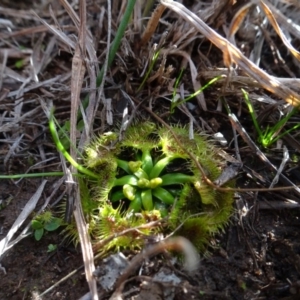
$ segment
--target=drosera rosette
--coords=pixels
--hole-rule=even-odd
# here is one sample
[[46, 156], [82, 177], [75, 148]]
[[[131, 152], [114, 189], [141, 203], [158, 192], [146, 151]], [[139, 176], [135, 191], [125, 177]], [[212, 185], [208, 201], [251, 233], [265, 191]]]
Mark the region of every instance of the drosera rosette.
[[[215, 189], [204, 180], [201, 172], [193, 160], [191, 160], [187, 152], [181, 148], [171, 132], [161, 127], [158, 131], [161, 140], [160, 145], [165, 156], [169, 156], [173, 154], [178, 155], [187, 161], [187, 165], [190, 171], [194, 176], [192, 183], [185, 183], [178, 198], [177, 202], [170, 214], [169, 223], [170, 229], [174, 230], [180, 225], [179, 229], [175, 233], [184, 236], [190, 240], [199, 250], [204, 251], [209, 241], [210, 237], [224, 229], [229, 220], [233, 210], [233, 191], [220, 191]], [[194, 139], [190, 139], [186, 128], [177, 126], [171, 128], [182, 145], [191, 153], [192, 153], [203, 169], [210, 180], [215, 181], [220, 175], [225, 165], [218, 153], [220, 150], [211, 142], [207, 138], [204, 134], [195, 134]], [[227, 183], [224, 187], [234, 187], [234, 182], [232, 181]]]
[[[86, 149], [86, 166], [99, 176], [99, 180], [80, 181], [80, 185], [84, 184], [83, 191], [89, 190], [89, 196], [82, 197], [83, 201], [93, 202], [91, 206], [83, 203], [83, 210], [90, 223], [90, 233], [96, 242], [116, 233], [144, 224], [152, 220], [168, 217], [167, 226], [158, 228], [146, 229], [131, 233], [113, 240], [106, 246], [105, 250], [111, 249], [134, 248], [142, 247], [145, 240], [144, 236], [153, 234], [163, 230], [171, 232], [181, 224], [179, 233], [192, 241], [199, 250], [203, 250], [212, 235], [223, 229], [232, 212], [233, 192], [221, 192], [208, 185], [203, 178], [200, 170], [181, 145], [194, 155], [212, 181], [218, 178], [224, 166], [218, 154], [218, 150], [204, 135], [196, 134], [195, 138], [191, 140], [187, 129], [179, 126], [172, 126], [173, 133], [168, 129], [147, 121], [133, 125], [128, 128], [122, 141], [118, 141], [116, 134], [109, 132], [94, 140]], [[173, 137], [174, 132], [180, 143]], [[232, 182], [225, 185], [232, 186]]]

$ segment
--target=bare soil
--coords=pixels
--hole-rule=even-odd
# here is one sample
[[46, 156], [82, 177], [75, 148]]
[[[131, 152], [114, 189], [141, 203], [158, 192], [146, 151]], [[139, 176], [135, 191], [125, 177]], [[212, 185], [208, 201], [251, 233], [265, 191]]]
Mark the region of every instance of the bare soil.
[[[300, 299], [300, 258], [299, 209], [287, 210], [272, 210], [274, 209], [256, 211], [253, 199], [246, 199], [250, 208], [246, 216], [235, 215], [225, 233], [215, 238], [215, 249], [210, 249], [210, 254], [207, 258], [202, 257], [199, 269], [192, 275], [182, 271], [177, 265], [177, 276], [183, 280], [176, 288], [176, 299]], [[34, 299], [35, 292], [40, 294], [71, 272], [82, 266], [82, 257], [79, 246], [76, 250], [73, 245], [65, 245], [61, 242], [63, 237], [56, 232], [46, 234], [38, 243], [32, 236], [24, 239], [20, 242], [10, 251], [2, 262], [2, 267], [6, 269], [6, 274], [2, 273], [1, 280], [0, 299]], [[0, 216], [2, 232], [1, 236], [4, 236], [36, 188], [30, 180], [26, 183], [27, 188], [20, 193], [14, 184], [1, 180], [1, 197], [5, 199], [9, 193], [13, 199], [9, 205], [0, 212]], [[45, 299], [77, 299], [88, 292], [88, 288], [82, 267], [78, 272], [46, 294]], [[152, 264], [147, 268], [143, 268], [141, 275], [154, 276], [163, 265], [169, 268], [169, 260], [161, 258], [153, 258]], [[59, 246], [56, 251], [47, 254], [48, 244], [55, 244]], [[136, 281], [136, 288], [140, 285], [140, 281]], [[132, 289], [133, 282], [127, 289]]]

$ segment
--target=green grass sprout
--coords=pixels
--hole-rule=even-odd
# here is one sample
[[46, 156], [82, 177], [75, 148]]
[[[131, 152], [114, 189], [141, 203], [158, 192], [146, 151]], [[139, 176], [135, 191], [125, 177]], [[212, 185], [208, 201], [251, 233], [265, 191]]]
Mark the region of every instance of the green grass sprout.
[[264, 148], [268, 148], [270, 146], [275, 142], [283, 137], [290, 132], [300, 127], [300, 123], [297, 124], [282, 133], [280, 133], [283, 129], [286, 124], [289, 120], [298, 110], [295, 108], [284, 117], [280, 120], [273, 126], [272, 127], [268, 126], [267, 127], [264, 131], [261, 130], [256, 118], [254, 109], [247, 92], [243, 89], [242, 88], [242, 92], [244, 96], [245, 101], [248, 107], [249, 112], [251, 116], [253, 123], [258, 135], [258, 141]]
[[[220, 75], [222, 76], [218, 76], [212, 79], [206, 84], [198, 90], [186, 98], [180, 101], [179, 102], [176, 98], [176, 94], [174, 95], [174, 91], [170, 109], [171, 113], [174, 113], [174, 109], [178, 106], [190, 100], [202, 92], [207, 88], [225, 76]], [[175, 90], [178, 86], [180, 78], [182, 75], [181, 71], [180, 74], [175, 83]], [[176, 90], [175, 92], [176, 93]]]
[[147, 72], [144, 77], [142, 82], [138, 88], [137, 91], [138, 92], [143, 88], [145, 83], [149, 77], [150, 74], [153, 69], [154, 66], [159, 56], [160, 51], [159, 50], [155, 52], [151, 61], [151, 63], [147, 71]]
[[[107, 66], [108, 69], [111, 65], [119, 48], [126, 29], [133, 11], [136, 0], [128, 0], [127, 6], [124, 13], [123, 17], [119, 25], [113, 41], [110, 48]], [[103, 65], [97, 76], [96, 81], [96, 85], [98, 88], [101, 84], [103, 79], [105, 69]], [[84, 109], [88, 108], [89, 99], [89, 95], [87, 95], [84, 99], [82, 103]], [[79, 122], [80, 121], [82, 117], [81, 112], [79, 109], [77, 118]]]
[[176, 107], [172, 107], [175, 105], [173, 104], [177, 102], [176, 94], [177, 96], [177, 89], [182, 78], [184, 73], [185, 69], [182, 68], [180, 71], [179, 75], [176, 80], [174, 85], [173, 98], [172, 96], [171, 107], [171, 113], [174, 113], [174, 108]]
[[39, 173], [29, 173], [19, 174], [5, 175], [1, 175], [0, 173], [0, 179], [13, 179], [30, 178], [46, 177], [49, 176], [62, 176], [65, 174], [62, 172], [43, 172]]
[[[119, 25], [114, 39], [110, 48], [108, 62], [108, 67], [110, 67], [119, 48], [121, 41], [124, 36], [124, 34], [128, 24], [136, 2], [136, 0], [128, 0], [128, 3], [126, 8], [122, 19]], [[104, 65], [103, 65], [97, 77], [96, 84], [97, 82], [97, 87], [99, 87], [103, 79], [104, 71]]]

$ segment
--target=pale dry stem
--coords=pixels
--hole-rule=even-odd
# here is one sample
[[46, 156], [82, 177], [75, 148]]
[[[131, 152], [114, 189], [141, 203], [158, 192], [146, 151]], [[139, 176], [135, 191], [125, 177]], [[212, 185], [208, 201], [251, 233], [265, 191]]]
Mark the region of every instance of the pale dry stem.
[[234, 62], [236, 64], [250, 76], [260, 83], [262, 87], [274, 94], [286, 100], [286, 101], [294, 106], [300, 106], [300, 96], [289, 88], [280, 83], [276, 77], [271, 76], [257, 66], [246, 57], [242, 53], [239, 49], [219, 34], [205, 23], [195, 14], [179, 3], [171, 0], [161, 0], [162, 4], [171, 9], [183, 18], [193, 26], [223, 52], [224, 63], [229, 69]]

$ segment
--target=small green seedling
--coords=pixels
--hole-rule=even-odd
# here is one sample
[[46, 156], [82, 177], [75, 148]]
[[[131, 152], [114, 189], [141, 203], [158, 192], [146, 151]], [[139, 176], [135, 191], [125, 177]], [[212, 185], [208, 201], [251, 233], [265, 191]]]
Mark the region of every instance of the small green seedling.
[[19, 59], [21, 60], [17, 60], [15, 63], [15, 67], [18, 69], [22, 69], [24, 66], [24, 59]]
[[248, 93], [243, 89], [242, 90], [243, 94], [251, 116], [254, 126], [258, 134], [258, 141], [264, 148], [268, 148], [270, 146], [275, 142], [290, 132], [300, 127], [300, 123], [297, 124], [282, 133], [280, 133], [283, 129], [283, 128], [291, 117], [297, 112], [297, 109], [295, 108], [289, 113], [275, 124], [273, 127], [267, 126], [267, 128], [263, 131], [261, 130], [256, 118], [253, 106], [249, 99]]
[[155, 51], [153, 56], [148, 70], [147, 71], [145, 76], [144, 77], [142, 82], [139, 87], [137, 91], [138, 92], [142, 89], [150, 75], [151, 71], [152, 71], [157, 60], [159, 56], [160, 52], [159, 50], [157, 51]]
[[57, 245], [55, 244], [50, 244], [49, 243], [47, 252], [50, 253], [56, 250], [57, 249]]
[[34, 231], [34, 237], [36, 241], [39, 241], [42, 237], [44, 235], [45, 231], [53, 231], [57, 229], [61, 226], [62, 222], [62, 218], [53, 217], [51, 211], [47, 211], [42, 214], [38, 216], [34, 219], [31, 222], [31, 226]]

